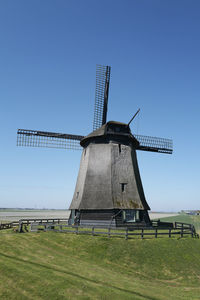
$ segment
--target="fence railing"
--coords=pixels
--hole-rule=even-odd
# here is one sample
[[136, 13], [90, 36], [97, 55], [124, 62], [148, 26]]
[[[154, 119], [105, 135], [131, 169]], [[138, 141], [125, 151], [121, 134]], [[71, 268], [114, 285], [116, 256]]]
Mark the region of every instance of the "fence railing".
[[173, 223], [157, 221], [152, 221], [152, 225], [148, 227], [141, 226], [141, 225], [130, 226], [120, 228], [112, 227], [89, 226], [73, 225], [68, 225], [68, 218], [41, 218], [39, 219], [33, 218], [31, 219], [23, 219], [9, 223], [4, 223], [0, 224], [0, 230], [5, 229], [9, 229], [14, 227], [18, 227], [18, 232], [24, 232], [29, 231], [28, 227], [30, 224], [30, 230], [33, 231], [41, 231], [39, 230], [47, 231], [66, 232], [78, 234], [102, 235], [107, 235], [108, 237], [115, 236], [123, 236], [127, 239], [132, 236], [138, 236], [142, 238], [146, 236], [152, 236], [156, 238], [159, 236], [164, 236], [171, 237], [174, 235], [178, 235], [181, 237], [188, 235], [199, 238], [199, 236], [195, 229], [194, 225], [192, 224], [177, 222]]
[[68, 223], [68, 218], [45, 218], [47, 219], [42, 218], [38, 219], [34, 218], [30, 219], [21, 219], [18, 221], [9, 222], [5, 223], [0, 223], [0, 230], [9, 229], [15, 227], [19, 227], [19, 230], [20, 232], [23, 225], [27, 225], [27, 226], [31, 224], [32, 223], [38, 223], [42, 224], [51, 223], [57, 223], [55, 224], [64, 223], [62, 222]]
[[151, 227], [135, 228], [128, 227], [124, 228], [118, 228], [104, 227], [102, 228], [93, 226], [93, 227], [82, 226], [74, 225], [59, 224], [51, 223], [52, 224], [45, 223], [47, 224], [32, 223], [30, 231], [38, 231], [42, 230], [45, 231], [49, 231], [69, 233], [80, 234], [86, 234], [94, 236], [101, 235], [105, 235], [109, 237], [114, 236], [121, 236], [127, 239], [134, 236], [141, 237], [142, 239], [146, 236], [151, 236], [156, 238], [162, 236], [171, 237], [175, 235], [180, 235], [178, 236], [183, 237], [186, 235], [190, 235], [191, 237], [195, 237], [199, 238], [199, 235], [197, 234], [193, 225], [189, 226], [187, 223], [185, 227], [183, 222], [178, 224], [182, 224], [181, 227], [174, 224], [173, 228], [169, 228], [167, 229], [162, 227], [160, 228], [156, 227], [156, 228]]
[[19, 222], [17, 221], [13, 221], [15, 222], [4, 223], [0, 223], [0, 230], [9, 229], [15, 227], [19, 225]]

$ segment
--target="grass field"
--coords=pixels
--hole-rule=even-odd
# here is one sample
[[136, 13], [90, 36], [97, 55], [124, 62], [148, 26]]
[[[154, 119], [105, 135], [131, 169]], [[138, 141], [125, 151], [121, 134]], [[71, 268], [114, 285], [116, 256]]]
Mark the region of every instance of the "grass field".
[[[169, 238], [125, 240], [124, 238], [109, 238], [100, 236], [96, 237], [85, 235], [78, 235], [49, 232], [19, 234], [10, 230], [0, 232], [0, 299], [100, 299], [104, 300], [109, 299], [146, 299], [150, 300], [163, 299], [200, 299], [200, 240], [189, 238]], [[200, 218], [195, 218], [196, 225]]]

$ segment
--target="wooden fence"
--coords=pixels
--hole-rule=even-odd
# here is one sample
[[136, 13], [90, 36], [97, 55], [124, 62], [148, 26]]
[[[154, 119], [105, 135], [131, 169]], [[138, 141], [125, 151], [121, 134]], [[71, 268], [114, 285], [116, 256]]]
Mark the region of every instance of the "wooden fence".
[[8, 229], [19, 226], [19, 222], [18, 221], [14, 222], [16, 221], [8, 223], [0, 223], [0, 230]]
[[10, 223], [0, 223], [0, 230], [9, 229], [17, 226], [20, 233], [23, 225], [27, 225], [27, 226], [33, 223], [47, 224], [51, 223], [55, 224], [54, 223], [58, 224], [63, 223], [63, 222], [68, 223], [68, 219], [66, 218], [55, 218], [37, 219], [34, 218], [30, 219], [22, 219], [18, 221], [8, 222]]
[[68, 225], [68, 218], [54, 218], [38, 219], [32, 218], [34, 219], [22, 219], [18, 221], [9, 223], [4, 223], [0, 224], [0, 230], [5, 229], [9, 229], [14, 227], [18, 227], [18, 232], [24, 232], [29, 231], [28, 227], [30, 224], [30, 231], [38, 231], [42, 230], [45, 231], [66, 232], [77, 234], [89, 234], [93, 236], [96, 235], [105, 235], [109, 237], [114, 236], [121, 236], [127, 238], [137, 236], [142, 238], [150, 236], [157, 238], [162, 236], [171, 237], [175, 235], [182, 237], [189, 235], [193, 237], [199, 238], [199, 235], [196, 233], [194, 225], [180, 222], [171, 223], [156, 221], [152, 221], [152, 227], [143, 227], [135, 225], [122, 228], [105, 227], [101, 227], [95, 226], [91, 227], [76, 225]]
[[181, 223], [175, 222], [173, 228], [164, 228], [142, 227], [144, 228], [139, 227], [131, 228], [132, 227], [122, 228], [116, 228], [106, 227], [102, 228], [93, 226], [94, 227], [78, 226], [74, 225], [58, 224], [53, 223], [49, 224], [44, 224], [35, 223], [37, 224], [31, 223], [31, 231], [41, 231], [39, 230], [48, 231], [61, 232], [65, 233], [84, 234], [88, 234], [94, 236], [101, 235], [105, 235], [109, 237], [114, 236], [121, 236], [127, 239], [135, 236], [143, 238], [150, 236], [157, 238], [162, 236], [171, 237], [175, 235], [180, 235], [178, 236], [183, 237], [189, 235], [193, 237], [199, 238], [199, 236], [196, 232], [194, 226], [190, 224]]

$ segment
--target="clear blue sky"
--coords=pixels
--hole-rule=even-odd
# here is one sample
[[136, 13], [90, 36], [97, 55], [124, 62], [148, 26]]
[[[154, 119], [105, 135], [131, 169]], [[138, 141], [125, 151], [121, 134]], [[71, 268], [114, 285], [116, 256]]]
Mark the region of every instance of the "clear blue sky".
[[127, 122], [140, 106], [141, 110], [139, 118], [131, 125], [132, 132], [159, 137], [174, 138], [174, 155], [158, 154], [138, 151], [138, 159], [144, 188], [147, 200], [153, 210], [177, 211], [183, 209], [200, 209], [200, 158], [199, 154], [200, 144], [200, 15], [200, 1], [168, 0], [164, 1], [142, 0], [83, 0], [72, 1], [62, 0], [1, 0], [0, 5], [0, 124], [1, 128], [0, 167], [0, 207], [68, 208], [72, 197], [78, 172], [81, 153], [77, 151], [37, 148], [28, 148], [16, 147], [16, 128], [34, 129], [85, 135], [92, 131], [95, 88], [95, 80], [96, 64], [111, 65], [111, 80], [108, 113], [108, 119]]

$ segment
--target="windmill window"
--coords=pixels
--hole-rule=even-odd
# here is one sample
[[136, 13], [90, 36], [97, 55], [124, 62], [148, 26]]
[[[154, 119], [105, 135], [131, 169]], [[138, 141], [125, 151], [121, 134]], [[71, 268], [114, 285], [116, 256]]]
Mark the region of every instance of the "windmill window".
[[120, 127], [116, 127], [115, 130], [116, 132], [120, 132], [121, 130], [121, 128]]
[[136, 213], [136, 221], [140, 221], [140, 217], [139, 210], [137, 210]]
[[125, 186], [128, 184], [126, 183], [121, 183], [121, 191], [124, 192], [125, 192]]
[[107, 130], [109, 132], [114, 132], [115, 131], [113, 127], [111, 126], [109, 126]]
[[119, 146], [119, 153], [121, 153], [121, 144], [117, 145]]
[[76, 197], [77, 199], [79, 195], [79, 192], [77, 192]]
[[136, 219], [136, 211], [134, 210], [126, 210], [124, 211], [123, 212], [123, 221], [129, 223], [130, 221], [130, 223], [138, 221]]

